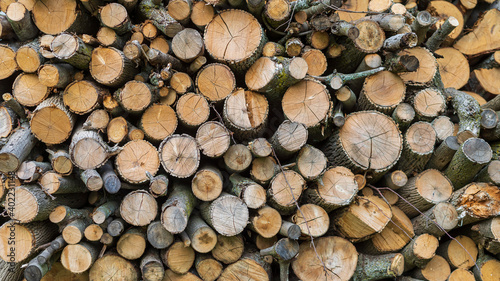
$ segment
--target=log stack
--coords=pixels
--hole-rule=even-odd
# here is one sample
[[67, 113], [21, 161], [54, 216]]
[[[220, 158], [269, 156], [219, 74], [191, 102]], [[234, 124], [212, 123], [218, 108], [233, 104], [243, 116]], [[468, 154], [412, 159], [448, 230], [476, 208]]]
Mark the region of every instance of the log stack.
[[0, 0], [0, 203], [0, 280], [114, 280], [118, 281], [231, 280], [461, 280], [500, 281], [500, 19], [500, 1], [336, 0], [116, 0]]

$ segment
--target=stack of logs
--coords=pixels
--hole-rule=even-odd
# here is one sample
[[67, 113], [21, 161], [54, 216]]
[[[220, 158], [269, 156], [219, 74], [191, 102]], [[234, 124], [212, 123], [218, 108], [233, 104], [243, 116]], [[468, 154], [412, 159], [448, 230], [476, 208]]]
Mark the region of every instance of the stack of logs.
[[0, 222], [0, 280], [114, 280], [118, 281], [229, 280], [379, 280], [384, 279], [446, 281], [500, 281], [500, 25], [500, 1], [480, 0], [431, 1], [427, 0], [169, 0], [0, 0], [0, 89], [3, 101], [0, 106], [0, 197], [4, 208]]

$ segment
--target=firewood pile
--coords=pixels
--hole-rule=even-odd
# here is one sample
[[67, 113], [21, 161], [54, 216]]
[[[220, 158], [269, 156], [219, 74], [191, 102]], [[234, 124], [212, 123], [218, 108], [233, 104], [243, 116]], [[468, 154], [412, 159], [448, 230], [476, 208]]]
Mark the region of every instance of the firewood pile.
[[117, 0], [0, 0], [0, 158], [2, 217], [0, 221], [0, 281], [102, 280], [129, 281], [297, 280], [360, 280], [500, 281], [500, 1], [356, 0]]

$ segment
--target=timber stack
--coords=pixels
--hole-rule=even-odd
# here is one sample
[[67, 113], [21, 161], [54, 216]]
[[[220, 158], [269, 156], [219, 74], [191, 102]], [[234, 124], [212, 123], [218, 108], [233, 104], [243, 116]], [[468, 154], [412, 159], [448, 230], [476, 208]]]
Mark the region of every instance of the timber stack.
[[499, 281], [500, 271], [500, 0], [294, 0], [0, 0], [0, 201], [3, 207], [0, 222], [0, 281], [103, 280], [126, 281], [302, 280]]

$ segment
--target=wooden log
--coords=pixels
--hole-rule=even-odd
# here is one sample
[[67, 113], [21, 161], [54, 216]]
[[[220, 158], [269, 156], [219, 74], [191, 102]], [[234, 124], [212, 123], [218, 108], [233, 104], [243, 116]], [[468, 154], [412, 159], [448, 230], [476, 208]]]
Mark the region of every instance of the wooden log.
[[0, 171], [5, 173], [12, 172], [16, 171], [29, 154], [37, 142], [36, 138], [34, 136], [31, 132], [31, 129], [26, 122], [20, 126], [12, 133], [7, 142], [1, 149], [0, 152]]
[[308, 133], [306, 128], [303, 124], [289, 121], [289, 120], [283, 121], [270, 139], [270, 143], [271, 143], [275, 153], [281, 159], [288, 159], [298, 151], [304, 146], [308, 138]]
[[164, 273], [165, 269], [160, 258], [160, 255], [158, 250], [152, 248], [148, 248], [141, 259], [140, 263], [140, 267], [142, 275], [143, 281], [161, 281], [164, 277]]
[[178, 274], [183, 274], [187, 273], [193, 264], [195, 259], [195, 251], [189, 246], [185, 246], [183, 242], [177, 241], [172, 244], [169, 248], [161, 251], [161, 257], [164, 263], [169, 269]]
[[454, 130], [454, 124], [450, 119], [449, 117], [445, 116], [439, 116], [432, 120], [431, 124], [436, 132], [437, 143], [440, 143], [446, 140], [449, 136], [453, 136]]
[[[109, 114], [103, 109], [98, 109], [92, 111], [83, 124], [82, 127], [85, 130], [92, 130], [103, 131], [107, 126], [110, 120]], [[63, 99], [64, 101], [64, 96]]]
[[[346, 119], [345, 125], [333, 134], [322, 148], [329, 161], [350, 169], [355, 173], [367, 170], [373, 171], [373, 175], [375, 179], [381, 176], [395, 165], [400, 156], [402, 148], [402, 138], [395, 122], [387, 116], [375, 111], [362, 111], [349, 114]], [[375, 125], [369, 128], [358, 125], [364, 122], [368, 122]], [[384, 156], [378, 155], [377, 151], [384, 151]], [[369, 141], [371, 145], [366, 145], [364, 141]], [[359, 151], [359, 153], [353, 153], [353, 151]]]
[[443, 173], [452, 181], [455, 190], [459, 189], [471, 181], [478, 172], [491, 160], [492, 154], [489, 144], [484, 140], [477, 138], [470, 138], [463, 143], [454, 155], [448, 167]]
[[169, 180], [167, 176], [163, 174], [158, 175], [153, 177], [149, 172], [145, 172], [149, 180], [149, 193], [155, 198], [167, 195]]
[[[54, 199], [49, 198], [47, 194], [43, 192], [39, 186], [33, 185], [17, 186], [13, 191], [14, 205], [9, 205], [9, 207], [13, 207], [13, 212], [9, 214], [13, 220], [15, 219], [22, 223], [25, 223], [33, 221], [42, 221], [48, 219], [50, 214], [54, 208], [60, 205], [64, 205], [76, 208], [83, 206], [86, 200], [86, 195], [82, 194], [60, 194]], [[23, 205], [28, 203], [30, 205]]]
[[25, 183], [30, 182], [32, 182], [40, 178], [40, 176], [52, 168], [50, 164], [50, 163], [43, 162], [29, 161], [24, 161], [19, 167], [17, 171], [16, 170], [16, 175], [19, 179], [24, 181]]
[[[260, 55], [263, 47], [266, 41], [266, 37], [259, 23], [250, 13], [240, 10], [227, 10], [214, 17], [214, 19], [206, 26], [204, 36], [204, 41], [206, 49], [210, 56], [217, 61], [227, 63], [235, 71], [242, 72], [248, 69], [257, 59]], [[231, 32], [236, 23], [240, 26], [246, 26], [246, 28], [237, 32]], [[245, 49], [240, 49], [241, 44], [247, 44]]]
[[30, 121], [30, 124], [33, 135], [41, 141], [47, 144], [60, 144], [70, 137], [75, 121], [75, 117], [64, 106], [61, 98], [55, 96], [47, 99], [40, 103], [34, 111]]
[[327, 164], [327, 159], [323, 152], [317, 148], [311, 145], [307, 144], [302, 147], [302, 148], [298, 153], [296, 159], [294, 169], [301, 174], [302, 177], [307, 181], [312, 181], [317, 179], [325, 171]]
[[250, 249], [245, 252], [240, 260], [228, 266], [222, 273], [218, 280], [225, 281], [233, 280], [234, 276], [240, 276], [249, 280], [270, 280], [271, 273], [271, 269], [269, 264], [260, 256], [258, 252], [252, 249]]
[[126, 42], [126, 37], [121, 37], [123, 36], [118, 35], [116, 31], [110, 28], [106, 27], [101, 27], [98, 32], [96, 36], [100, 43], [105, 46], [108, 47], [113, 47], [121, 49], [123, 49], [124, 46]]
[[[97, 22], [90, 17], [90, 14], [78, 9], [76, 1], [72, 1], [52, 2], [43, 0], [43, 2], [35, 2], [32, 11], [34, 22], [40, 31], [46, 34], [55, 35], [66, 31], [67, 32], [90, 34], [92, 30], [96, 30]], [[59, 15], [56, 22], [49, 20], [54, 15]]]
[[332, 217], [332, 221], [337, 231], [348, 239], [357, 242], [369, 239], [371, 235], [382, 231], [391, 219], [392, 213], [389, 205], [381, 198], [374, 196], [370, 196], [366, 197], [362, 196], [355, 197], [354, 203], [338, 212]]
[[354, 174], [348, 169], [341, 166], [328, 168], [304, 193], [304, 200], [322, 207], [326, 212], [330, 212], [343, 206], [347, 206], [351, 203], [358, 191], [358, 185], [354, 178]]
[[413, 98], [412, 102], [418, 119], [422, 121], [426, 121], [430, 122], [446, 109], [446, 102], [444, 98], [440, 92], [436, 89], [431, 88], [427, 88], [418, 92]]
[[198, 168], [200, 155], [198, 147], [194, 138], [186, 134], [180, 135], [176, 134], [165, 138], [159, 147], [160, 159], [163, 168], [171, 175], [178, 178], [186, 178], [194, 174]]
[[169, 232], [173, 234], [177, 234], [183, 232], [187, 227], [189, 218], [194, 209], [197, 204], [197, 198], [193, 195], [189, 186], [177, 182], [172, 186], [172, 191], [167, 200], [162, 206], [161, 220], [162, 224]]
[[148, 241], [151, 245], [152, 246], [157, 249], [164, 249], [171, 245], [172, 244], [174, 240], [174, 236], [163, 227], [160, 221], [154, 221], [149, 224], [147, 230], [147, 239]]
[[203, 1], [195, 1], [197, 2], [193, 3], [192, 9], [190, 17], [191, 18], [191, 22], [196, 25], [199, 29], [203, 31], [208, 23], [215, 17], [214, 7], [210, 5], [207, 5], [207, 2]]
[[253, 180], [261, 185], [266, 186], [271, 180], [280, 170], [274, 158], [270, 156], [267, 157], [257, 158], [252, 161], [252, 165], [250, 171], [250, 175]]
[[39, 77], [35, 74], [25, 74], [23, 73], [17, 76], [13, 84], [12, 94], [19, 103], [24, 106], [36, 106], [40, 104], [44, 100], [47, 98], [50, 92], [48, 87], [40, 83]]
[[486, 182], [491, 183], [498, 186], [500, 183], [499, 173], [500, 165], [500, 161], [498, 160], [493, 160], [485, 167], [479, 172], [474, 180], [480, 182]]
[[411, 276], [418, 279], [431, 280], [447, 280], [449, 275], [450, 275], [451, 271], [450, 267], [444, 258], [436, 254], [423, 268], [418, 268], [409, 274]]
[[422, 234], [416, 237], [403, 248], [401, 252], [404, 258], [404, 272], [410, 271], [412, 269], [416, 267], [421, 268], [425, 267], [430, 260], [435, 256], [435, 253], [439, 245], [437, 238], [429, 234]]
[[414, 109], [410, 104], [406, 103], [400, 103], [394, 110], [394, 111], [391, 117], [393, 118], [401, 132], [403, 132], [409, 127], [411, 123], [414, 119], [416, 114]]
[[114, 253], [110, 253], [103, 256], [95, 261], [89, 272], [89, 277], [93, 280], [109, 280], [109, 278], [115, 278], [118, 280], [131, 281], [139, 279], [140, 276], [138, 271], [133, 262], [129, 261]]
[[304, 78], [308, 70], [308, 65], [305, 59], [299, 57], [295, 57], [291, 59], [282, 57], [260, 57], [249, 69], [245, 75], [245, 82], [249, 89], [263, 93], [269, 98], [270, 102], [275, 103], [280, 101], [287, 88], [295, 84]]
[[254, 157], [265, 157], [269, 156], [272, 152], [272, 147], [270, 143], [264, 138], [258, 138], [253, 140], [248, 143], [248, 147]]
[[[190, 28], [186, 28], [175, 35], [172, 41], [172, 50], [176, 57], [184, 62], [188, 63], [193, 61], [199, 56], [203, 55], [204, 49], [203, 38], [197, 30]], [[177, 0], [169, 3], [169, 7], [183, 1]], [[190, 16], [188, 15], [186, 18]]]
[[19, 47], [14, 45], [10, 46], [6, 44], [1, 44], [0, 47], [0, 58], [1, 56], [0, 62], [1, 62], [3, 66], [1, 70], [0, 71], [0, 79], [5, 79], [9, 77], [15, 73], [18, 68], [17, 63], [15, 60], [16, 51]]
[[228, 129], [232, 131], [236, 137], [242, 140], [247, 140], [252, 139], [262, 134], [266, 127], [269, 111], [269, 105], [265, 96], [261, 94], [251, 91], [246, 91], [242, 88], [238, 88], [230, 95], [225, 99], [224, 106], [223, 115], [224, 122]]
[[[361, 110], [376, 110], [389, 115], [396, 107], [399, 104], [403, 101], [405, 94], [405, 85], [399, 76], [388, 71], [382, 71], [370, 76], [366, 78], [358, 101], [358, 108]], [[380, 82], [384, 80], [384, 84]]]
[[74, 131], [69, 148], [69, 153], [74, 164], [81, 169], [95, 169], [105, 164], [109, 157], [117, 153], [117, 149], [109, 147], [102, 139], [100, 135], [96, 131], [84, 130], [81, 128], [76, 128]]
[[229, 148], [231, 139], [230, 136], [230, 132], [226, 129], [224, 125], [218, 122], [214, 121], [208, 121], [201, 125], [198, 129], [196, 133], [196, 140], [200, 148], [202, 154], [208, 157], [212, 158], [216, 158], [222, 156]]
[[[310, 246], [310, 241], [305, 241], [300, 245], [298, 257], [292, 261], [292, 267], [293, 271], [300, 279], [305, 280], [321, 278], [331, 278], [333, 281], [336, 277], [345, 280], [349, 280], [353, 275], [355, 271], [358, 259], [358, 255], [355, 247], [348, 241], [342, 238], [334, 236], [325, 236], [315, 240], [315, 249]], [[324, 259], [334, 261], [331, 263], [323, 263]]]
[[453, 188], [452, 184], [449, 179], [437, 170], [432, 169], [428, 169], [414, 177], [410, 178], [407, 184], [397, 191], [405, 200], [400, 199], [395, 205], [402, 210], [411, 218], [415, 217], [422, 212], [426, 211], [439, 202], [443, 202], [448, 200], [452, 194]]
[[2, 15], [2, 17], [0, 17], [0, 39], [5, 40], [10, 40], [15, 39], [17, 35], [15, 33], [9, 21], [8, 20], [6, 15]]
[[223, 270], [222, 264], [213, 258], [208, 254], [197, 254], [194, 264], [196, 271], [201, 278], [205, 281], [215, 281], [219, 277]]
[[327, 68], [327, 59], [323, 52], [317, 49], [308, 48], [306, 47], [301, 55], [302, 57], [306, 62], [308, 66], [307, 69], [307, 74], [311, 75], [312, 76], [319, 76], [323, 74], [326, 70]]
[[87, 191], [86, 187], [80, 179], [69, 177], [64, 177], [60, 175], [54, 171], [46, 171], [41, 177], [39, 181], [40, 185], [44, 191], [50, 194], [56, 194], [79, 193], [83, 193]]
[[498, 196], [498, 187], [495, 186], [488, 183], [471, 183], [456, 191], [455, 191], [450, 199], [450, 203], [456, 208], [461, 225], [464, 225], [487, 219], [498, 215], [499, 211], [498, 204], [499, 199]]
[[80, 243], [85, 236], [84, 237], [85, 228], [91, 224], [91, 222], [90, 218], [86, 218], [84, 219], [77, 219], [70, 222], [63, 228], [61, 233], [64, 240], [67, 244], [72, 245]]
[[193, 130], [197, 128], [208, 120], [210, 113], [210, 108], [208, 103], [206, 99], [202, 95], [193, 93], [186, 93], [179, 98], [176, 105], [176, 110], [177, 116], [181, 125], [188, 129], [192, 129]]
[[[27, 43], [22, 46], [17, 50], [15, 59], [20, 70], [26, 73], [35, 73], [39, 68], [45, 62], [45, 58], [41, 54], [39, 51], [40, 47], [40, 39], [36, 39]], [[42, 81], [40, 77], [38, 78]], [[21, 5], [23, 4], [17, 3]]]
[[130, 260], [134, 260], [140, 258], [144, 254], [146, 247], [146, 243], [145, 230], [138, 228], [131, 228], [119, 237], [120, 238], [117, 243], [116, 248], [118, 253], [123, 257]]
[[432, 169], [443, 170], [446, 166], [452, 159], [455, 153], [460, 147], [456, 137], [454, 136], [449, 136], [435, 149], [428, 163], [427, 164], [427, 168]]
[[89, 217], [90, 217], [91, 212], [90, 210], [86, 208], [82, 209], [75, 209], [64, 205], [60, 205], [60, 206], [55, 207], [51, 212], [49, 216], [50, 223], [51, 222], [55, 224], [64, 225], [74, 220], [81, 219], [85, 219]]
[[432, 156], [436, 139], [436, 134], [430, 123], [420, 121], [413, 124], [409, 127], [404, 136], [403, 149], [400, 159], [396, 167], [406, 173], [407, 175], [413, 172], [421, 172]]
[[472, 239], [466, 236], [460, 235], [451, 240], [441, 244], [437, 250], [437, 254], [441, 256], [446, 259], [452, 269], [461, 268], [468, 269], [474, 266], [478, 253], [478, 248]]
[[183, 29], [182, 25], [178, 22], [170, 15], [165, 7], [161, 3], [159, 4], [154, 1], [150, 0], [140, 0], [138, 7], [138, 15], [144, 20], [148, 19], [164, 34], [169, 37], [173, 37], [179, 32]]
[[223, 192], [217, 199], [211, 202], [204, 202], [199, 206], [202, 217], [208, 224], [220, 234], [227, 236], [232, 236], [240, 234], [244, 229], [248, 221], [249, 215], [248, 208], [242, 200], [235, 196]]
[[158, 209], [157, 203], [153, 196], [146, 191], [142, 190], [137, 190], [131, 192], [124, 197], [120, 205], [120, 214], [123, 219], [128, 223], [135, 226], [145, 226], [152, 222], [157, 215]]
[[466, 84], [469, 79], [470, 69], [468, 60], [466, 58], [462, 53], [454, 48], [448, 47], [446, 48], [441, 48], [435, 51], [436, 55], [437, 54], [443, 57], [441, 58], [437, 58], [441, 79], [445, 88], [452, 87], [458, 89], [462, 88]]
[[458, 280], [471, 281], [475, 280], [474, 275], [471, 271], [462, 268], [458, 268], [451, 272], [451, 273], [448, 278], [448, 280], [453, 281]]
[[[329, 119], [331, 110], [330, 97], [326, 89], [326, 87], [316, 80], [309, 79], [305, 79], [300, 82], [287, 89], [281, 102], [285, 118], [291, 121], [304, 124], [308, 130], [309, 139], [316, 141], [320, 141], [324, 139], [328, 136], [329, 123], [324, 121]], [[314, 111], [310, 110], [314, 107]]]
[[265, 190], [262, 186], [251, 180], [247, 178], [243, 177], [238, 174], [232, 174], [229, 179], [231, 186], [226, 190], [231, 194], [236, 196], [243, 200], [247, 207], [251, 209], [258, 209], [262, 207], [266, 202], [266, 194]]
[[191, 188], [194, 196], [200, 200], [205, 201], [211, 201], [217, 198], [221, 194], [223, 187], [223, 177], [220, 170], [213, 166], [202, 166], [196, 173], [191, 182]]
[[299, 199], [302, 193], [305, 188], [305, 181], [300, 174], [292, 170], [287, 170], [277, 173], [271, 181], [269, 187], [267, 191], [268, 197], [268, 204], [272, 207], [278, 210], [281, 214], [285, 215], [293, 213], [296, 210]]
[[281, 225], [282, 220], [281, 216], [278, 211], [268, 206], [264, 206], [258, 209], [250, 215], [250, 223], [249, 228], [256, 232], [264, 238], [270, 238], [275, 236], [279, 232]]
[[123, 87], [114, 92], [114, 97], [120, 104], [124, 110], [130, 113], [140, 113], [143, 111], [153, 103], [157, 101], [159, 97], [157, 91], [155, 87], [149, 84], [138, 81], [128, 81]]
[[231, 264], [239, 260], [243, 253], [245, 248], [244, 241], [241, 235], [230, 236], [226, 236], [218, 234], [217, 237], [217, 243], [212, 252], [213, 257], [217, 260], [225, 264]]
[[48, 87], [62, 88], [66, 88], [67, 85], [73, 80], [73, 76], [75, 72], [74, 68], [68, 64], [63, 63], [59, 64], [45, 64], [39, 68], [38, 72], [39, 76], [39, 82]]
[[205, 66], [199, 71], [196, 77], [196, 85], [199, 91], [208, 101], [212, 102], [218, 102], [224, 99], [235, 89], [236, 83], [234, 75], [230, 68], [223, 64], [216, 63], [212, 63]]
[[291, 260], [298, 254], [299, 250], [299, 245], [297, 241], [291, 240], [287, 238], [283, 238], [278, 241], [272, 246], [268, 248], [260, 250], [260, 255], [263, 256], [269, 255], [277, 259], [279, 263], [280, 267], [280, 280], [288, 280], [289, 271], [289, 267]]
[[115, 167], [121, 178], [130, 183], [137, 184], [146, 182], [148, 179], [146, 172], [148, 172], [155, 176], [160, 166], [160, 162], [156, 148], [148, 142], [144, 140], [135, 140], [126, 143], [116, 157]]
[[427, 233], [439, 238], [445, 234], [445, 231], [449, 231], [456, 227], [458, 223], [458, 214], [455, 208], [452, 204], [445, 202], [440, 202], [430, 209], [412, 220], [412, 224], [413, 224], [416, 235]]
[[127, 12], [126, 8], [122, 5], [118, 3], [110, 3], [99, 9], [99, 18], [103, 26], [109, 27], [114, 30], [121, 35], [126, 33], [132, 30], [133, 26]]
[[93, 50], [92, 52], [90, 66], [90, 72], [93, 78], [98, 82], [104, 85], [112, 87], [117, 87], [132, 79], [138, 71], [137, 70], [134, 63], [127, 58], [125, 56], [122, 51], [112, 47], [100, 47]]
[[385, 185], [393, 190], [397, 190], [401, 188], [407, 184], [408, 180], [408, 178], [404, 172], [400, 170], [396, 170], [392, 172], [385, 175], [383, 179], [381, 180], [381, 184]]
[[299, 226], [301, 230], [302, 237], [319, 237], [324, 235], [328, 231], [330, 224], [330, 220], [327, 213], [324, 209], [317, 205], [311, 204], [305, 204], [300, 206], [300, 210], [295, 211], [297, 212], [292, 216], [292, 222]]
[[115, 213], [118, 209], [120, 205], [119, 202], [115, 201], [107, 201], [107, 202], [103, 204], [98, 207], [93, 211], [91, 216], [95, 224], [102, 224], [108, 218]]
[[103, 180], [101, 176], [97, 171], [93, 169], [88, 169], [90, 170], [85, 170], [80, 172], [80, 178], [85, 185], [89, 191], [96, 191], [100, 190], [103, 186]]
[[67, 33], [61, 33], [53, 39], [50, 45], [51, 50], [56, 58], [60, 59], [79, 69], [85, 70], [89, 68], [89, 64], [91, 61], [91, 55], [94, 49], [89, 45], [85, 43], [78, 36]]
[[479, 136], [480, 124], [481, 117], [480, 112], [480, 108], [478, 103], [475, 99], [468, 95], [462, 92], [456, 90], [452, 88], [446, 89], [446, 94], [451, 97], [453, 107], [457, 113], [460, 120], [459, 125], [459, 129], [457, 133], [457, 138], [459, 143], [463, 143], [470, 138], [475, 138]]
[[196, 213], [190, 216], [186, 229], [186, 232], [191, 241], [191, 246], [196, 252], [201, 253], [207, 253], [211, 251], [215, 246], [217, 242], [217, 233], [201, 218], [199, 214]]
[[178, 122], [176, 117], [175, 112], [169, 105], [159, 104], [154, 104], [144, 111], [140, 121], [139, 126], [144, 132], [146, 138], [153, 142], [158, 142], [164, 139], [172, 134], [175, 130]]
[[398, 53], [399, 56], [405, 55], [414, 56], [419, 60], [419, 66], [417, 70], [412, 72], [405, 72], [400, 74], [401, 79], [407, 84], [417, 86], [425, 86], [430, 84], [438, 71], [438, 67], [437, 62], [434, 56], [428, 50], [421, 47], [417, 47], [410, 49], [406, 49]]
[[360, 243], [358, 249], [362, 252], [367, 254], [376, 255], [399, 251], [412, 240], [415, 234], [414, 233], [413, 226], [410, 220], [406, 214], [396, 206], [391, 206], [392, 214], [393, 214], [391, 220], [385, 228], [381, 232], [374, 235], [370, 240]]
[[61, 262], [64, 267], [68, 270], [74, 273], [82, 273], [89, 269], [96, 260], [99, 254], [98, 247], [94, 244], [83, 242], [78, 243], [80, 244], [71, 245], [67, 245], [63, 250], [61, 254]]
[[57, 228], [53, 224], [42, 222], [20, 223], [13, 220], [9, 220], [0, 226], [0, 244], [3, 250], [0, 253], [1, 260], [15, 263], [19, 263], [25, 260], [37, 251], [39, 247], [53, 240], [57, 234]]
[[6, 13], [7, 19], [16, 35], [20, 41], [24, 41], [35, 38], [38, 34], [39, 30], [32, 20], [30, 11], [21, 3], [11, 3], [7, 8]]
[[[97, 224], [91, 224], [86, 227], [84, 233], [85, 238], [89, 241], [94, 242], [98, 241], [104, 244], [106, 244], [101, 241], [101, 239], [104, 233], [104, 231], [107, 227], [107, 222], [105, 222], [102, 226]], [[107, 220], [110, 221], [110, 219]], [[106, 237], [105, 240], [107, 239]]]
[[122, 185], [119, 178], [115, 172], [112, 164], [109, 160], [107, 163], [102, 166], [98, 170], [102, 177], [105, 190], [112, 194], [116, 194], [120, 189]]
[[252, 161], [252, 155], [248, 147], [242, 144], [234, 144], [224, 153], [223, 158], [226, 170], [231, 173], [237, 173], [245, 171], [250, 165]]
[[460, 23], [458, 19], [452, 16], [450, 16], [443, 22], [439, 29], [434, 32], [427, 40], [425, 44], [427, 48], [431, 51], [433, 51], [437, 50], [443, 41], [445, 41], [450, 34], [458, 27], [460, 27]]
[[402, 275], [404, 267], [404, 257], [399, 253], [391, 253], [393, 254], [388, 254], [373, 256], [364, 254], [360, 254], [358, 258], [356, 269], [352, 278], [352, 280], [377, 280], [385, 278], [393, 278]]
[[496, 275], [496, 273], [500, 267], [500, 261], [499, 261], [491, 256], [487, 255], [482, 252], [479, 255], [477, 262], [476, 260], [477, 265], [478, 266], [473, 268], [474, 276], [475, 276], [477, 280], [488, 281], [493, 281]]

